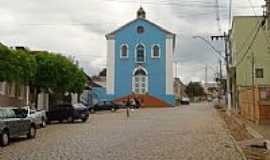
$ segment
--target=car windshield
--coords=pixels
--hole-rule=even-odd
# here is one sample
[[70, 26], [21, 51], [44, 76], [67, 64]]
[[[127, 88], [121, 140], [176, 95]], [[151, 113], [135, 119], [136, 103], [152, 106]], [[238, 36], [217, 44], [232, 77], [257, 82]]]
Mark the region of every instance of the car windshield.
[[87, 108], [82, 104], [79, 103], [77, 104], [72, 105], [75, 107], [73, 108]]
[[25, 109], [23, 109], [19, 108], [21, 109], [17, 108], [19, 109], [13, 109], [13, 111], [14, 111], [17, 118], [26, 118], [27, 116], [27, 112], [29, 112]]
[[0, 109], [0, 119], [12, 118], [16, 118], [16, 115], [13, 109]]

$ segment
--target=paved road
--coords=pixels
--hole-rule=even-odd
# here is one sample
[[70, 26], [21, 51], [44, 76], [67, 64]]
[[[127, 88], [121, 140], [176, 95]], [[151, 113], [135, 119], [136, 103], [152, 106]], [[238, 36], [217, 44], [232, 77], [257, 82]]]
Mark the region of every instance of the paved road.
[[124, 110], [113, 113], [107, 112], [95, 114], [87, 123], [63, 124], [56, 124], [40, 130], [36, 138], [32, 140], [19, 140], [4, 148], [0, 148], [1, 158], [5, 160], [100, 160], [240, 160], [241, 156], [234, 147], [232, 140], [223, 127], [223, 122], [218, 116], [214, 109], [205, 104], [198, 104], [179, 108], [153, 109], [143, 109], [132, 113], [130, 119], [126, 119]]

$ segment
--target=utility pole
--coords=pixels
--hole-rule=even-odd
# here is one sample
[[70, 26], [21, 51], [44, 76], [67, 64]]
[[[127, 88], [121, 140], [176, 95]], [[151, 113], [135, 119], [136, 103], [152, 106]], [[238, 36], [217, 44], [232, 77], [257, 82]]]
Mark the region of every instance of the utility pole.
[[230, 66], [229, 68], [230, 61], [230, 57], [228, 48], [229, 40], [229, 35], [226, 34], [226, 32], [224, 32], [224, 35], [212, 36], [211, 37], [212, 40], [217, 40], [222, 39], [224, 40], [225, 48], [225, 55], [226, 69], [227, 73], [226, 88], [226, 101], [228, 108], [229, 112], [231, 109], [231, 93], [230, 89], [231, 91], [230, 82]]
[[220, 82], [219, 87], [219, 96], [218, 101], [220, 105], [221, 100], [220, 102], [221, 98], [222, 92], [222, 81], [223, 77], [222, 68], [222, 60], [219, 60], [219, 71], [220, 69], [219, 74], [219, 84]]
[[251, 67], [252, 71], [251, 69], [252, 73], [251, 71], [252, 75], [252, 96], [253, 94], [252, 98], [253, 96], [252, 102], [253, 100], [253, 107], [252, 108], [253, 112], [251, 113], [253, 113], [253, 117], [251, 118], [254, 118], [255, 121], [255, 112], [256, 108], [255, 97], [255, 63], [254, 56], [254, 52], [252, 52], [252, 66], [251, 64], [252, 68]]
[[205, 80], [204, 87], [206, 95], [207, 101], [208, 99], [208, 65], [206, 65], [205, 68]]
[[206, 65], [205, 68], [205, 83], [207, 86], [208, 80], [208, 65]]

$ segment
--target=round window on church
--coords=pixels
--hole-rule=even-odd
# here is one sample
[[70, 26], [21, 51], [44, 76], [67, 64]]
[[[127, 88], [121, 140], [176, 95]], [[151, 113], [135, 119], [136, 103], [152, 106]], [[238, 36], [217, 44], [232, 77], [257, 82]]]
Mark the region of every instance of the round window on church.
[[142, 26], [138, 26], [137, 29], [137, 33], [142, 34], [140, 33], [144, 33], [144, 27]]

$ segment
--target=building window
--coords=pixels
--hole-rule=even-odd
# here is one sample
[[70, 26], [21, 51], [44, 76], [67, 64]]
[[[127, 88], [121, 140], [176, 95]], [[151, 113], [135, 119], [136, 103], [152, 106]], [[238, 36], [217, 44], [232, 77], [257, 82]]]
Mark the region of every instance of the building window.
[[270, 99], [270, 88], [268, 87], [261, 87], [259, 88], [260, 96], [260, 100], [267, 101], [269, 101]]
[[152, 58], [160, 58], [160, 49], [159, 45], [154, 45], [152, 48]]
[[256, 74], [256, 78], [264, 78], [264, 73], [262, 68], [256, 68], [255, 72]]
[[120, 57], [121, 58], [128, 58], [128, 46], [125, 44], [121, 46]]
[[136, 63], [144, 63], [145, 61], [145, 47], [141, 44], [139, 44], [136, 48], [136, 55], [135, 53], [136, 57]]
[[135, 92], [137, 94], [146, 94], [148, 90], [148, 78], [147, 74], [145, 70], [140, 68], [136, 70], [133, 76], [134, 76], [133, 79], [133, 92]]
[[137, 29], [137, 33], [141, 34], [144, 33], [144, 27], [142, 26], [138, 26]]

